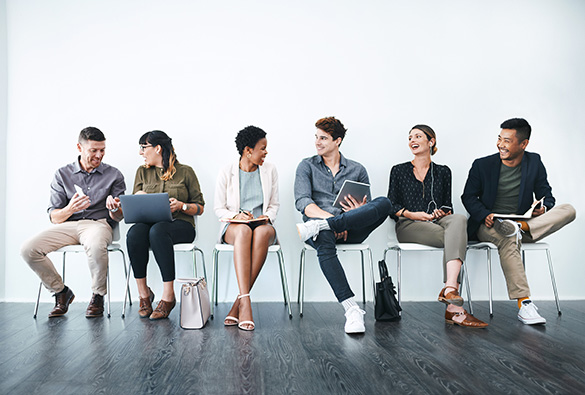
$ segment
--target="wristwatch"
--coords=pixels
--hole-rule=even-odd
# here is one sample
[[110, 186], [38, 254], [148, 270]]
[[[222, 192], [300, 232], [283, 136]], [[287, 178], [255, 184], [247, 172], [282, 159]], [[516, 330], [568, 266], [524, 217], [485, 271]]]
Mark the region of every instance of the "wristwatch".
[[182, 206], [182, 211], [187, 211], [188, 209], [188, 207], [186, 203], [185, 202]]

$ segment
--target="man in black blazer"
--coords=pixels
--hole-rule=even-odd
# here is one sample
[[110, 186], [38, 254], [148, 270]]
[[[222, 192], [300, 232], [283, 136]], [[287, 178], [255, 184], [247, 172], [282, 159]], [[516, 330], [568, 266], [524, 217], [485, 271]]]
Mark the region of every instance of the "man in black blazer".
[[[470, 170], [461, 200], [471, 216], [468, 220], [469, 240], [477, 240], [491, 242], [497, 246], [503, 271], [506, 279], [509, 297], [518, 301], [519, 312], [518, 319], [526, 324], [545, 324], [546, 320], [538, 314], [536, 306], [530, 300], [530, 292], [520, 252], [521, 242], [535, 242], [551, 234], [575, 219], [576, 213], [574, 208], [568, 204], [556, 206], [545, 168], [538, 154], [525, 151], [531, 134], [531, 128], [527, 121], [521, 118], [513, 118], [502, 123], [497, 145], [499, 153], [475, 160]], [[544, 199], [542, 205], [537, 205], [532, 213], [532, 217], [523, 221], [494, 218], [494, 213], [505, 214], [523, 214], [529, 210], [535, 200]]]

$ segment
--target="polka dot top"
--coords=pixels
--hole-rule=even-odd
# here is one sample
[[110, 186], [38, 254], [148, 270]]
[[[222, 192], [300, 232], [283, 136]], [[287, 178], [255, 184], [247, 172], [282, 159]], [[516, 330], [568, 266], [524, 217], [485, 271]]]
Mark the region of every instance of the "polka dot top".
[[410, 162], [406, 162], [392, 167], [389, 180], [388, 197], [392, 203], [391, 218], [397, 220], [396, 213], [403, 209], [413, 212], [421, 212], [431, 213], [434, 209], [438, 209], [442, 206], [454, 207], [451, 200], [451, 171], [447, 165], [439, 165], [431, 162], [431, 166], [425, 177], [424, 182], [417, 180], [414, 174], [414, 165]]

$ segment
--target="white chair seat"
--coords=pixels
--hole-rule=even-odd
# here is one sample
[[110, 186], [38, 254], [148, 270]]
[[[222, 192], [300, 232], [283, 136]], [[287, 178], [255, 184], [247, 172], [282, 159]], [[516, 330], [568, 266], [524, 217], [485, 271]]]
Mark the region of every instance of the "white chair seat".
[[[213, 282], [211, 310], [211, 315], [213, 318], [214, 310], [214, 306], [216, 306], [218, 302], [218, 272], [219, 252], [228, 252], [233, 253], [234, 249], [233, 245], [221, 243], [223, 244], [216, 244], [214, 248], [212, 257], [213, 273]], [[290, 300], [288, 288], [288, 284], [284, 262], [284, 258], [280, 244], [276, 244], [268, 247], [268, 253], [276, 253], [279, 261], [281, 280], [283, 291], [284, 303], [288, 310], [289, 318], [292, 318], [292, 313], [290, 305]]]
[[[552, 285], [556, 303], [558, 315], [561, 315], [560, 305], [553, 267], [549, 244], [545, 242], [537, 242], [533, 243], [522, 243], [521, 248], [523, 265], [525, 266], [525, 251], [535, 251], [542, 250], [546, 251], [549, 270]], [[489, 312], [491, 317], [493, 317], [493, 305], [492, 282], [491, 251], [492, 250], [497, 250], [497, 246], [490, 242], [470, 242], [467, 247], [468, 249], [479, 250], [485, 250], [487, 259], [488, 283]]]
[[[397, 273], [397, 295], [399, 304], [401, 304], [401, 255], [402, 251], [417, 252], [444, 252], [443, 248], [414, 243], [402, 243], [395, 241], [390, 241], [384, 252], [384, 260], [386, 260], [387, 251], [396, 251]], [[463, 287], [463, 283], [465, 282], [467, 293], [467, 297], [470, 314], [473, 314], [473, 309], [471, 297], [470, 284], [467, 271], [464, 263], [461, 267], [461, 288]]]
[[[361, 257], [362, 279], [362, 291], [363, 303], [366, 303], [365, 277], [364, 254], [367, 250], [369, 259], [373, 290], [375, 294], [375, 287], [373, 271], [373, 263], [372, 252], [369, 245], [361, 243], [363, 244], [336, 244], [337, 251], [346, 252], [360, 252]], [[306, 251], [315, 251], [317, 250], [308, 244], [304, 244], [301, 251], [299, 281], [298, 299], [300, 315], [302, 318], [303, 314], [304, 294], [304, 283], [305, 257]]]

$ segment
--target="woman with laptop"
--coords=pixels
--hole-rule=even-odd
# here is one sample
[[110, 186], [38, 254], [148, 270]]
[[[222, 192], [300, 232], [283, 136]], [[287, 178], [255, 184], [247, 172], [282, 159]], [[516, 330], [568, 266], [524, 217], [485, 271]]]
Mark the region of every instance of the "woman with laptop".
[[[144, 165], [139, 167], [136, 173], [133, 194], [167, 193], [173, 221], [166, 220], [153, 223], [135, 223], [127, 233], [127, 248], [137, 285], [140, 299], [139, 315], [142, 319], [148, 317], [152, 320], [167, 318], [176, 303], [173, 285], [175, 278], [174, 244], [193, 242], [195, 235], [194, 215], [202, 215], [205, 204], [198, 180], [192, 168], [179, 162], [174, 150], [171, 138], [164, 132], [155, 130], [144, 134], [139, 140], [140, 149], [139, 153], [144, 159]], [[155, 295], [149, 287], [146, 278], [149, 255], [149, 248], [152, 250], [163, 279], [163, 293], [157, 307], [153, 310], [152, 305]]]
[[438, 300], [446, 304], [445, 321], [449, 323], [472, 328], [484, 328], [487, 324], [475, 318], [462, 307], [463, 299], [459, 294], [459, 278], [461, 267], [465, 259], [467, 242], [466, 217], [460, 214], [453, 214], [451, 195], [451, 171], [448, 166], [435, 164], [430, 157], [437, 152], [436, 135], [432, 128], [426, 125], [416, 125], [409, 132], [409, 147], [414, 156], [413, 160], [393, 166], [390, 175], [388, 197], [392, 204], [391, 216], [396, 222], [396, 236], [400, 243], [415, 243], [444, 248], [443, 264], [444, 268], [444, 287], [440, 292]]
[[220, 172], [217, 179], [214, 204], [215, 213], [225, 225], [221, 228], [220, 242], [234, 245], [234, 263], [239, 290], [239, 294], [224, 321], [225, 326], [234, 326], [247, 331], [254, 330], [252, 307], [249, 293], [265, 261], [269, 246], [276, 242], [276, 232], [272, 224], [276, 218], [279, 209], [278, 188], [278, 175], [274, 165], [264, 162], [267, 152], [267, 144], [266, 133], [258, 127], [248, 126], [239, 132], [235, 140], [240, 157], [239, 161], [224, 167]]

